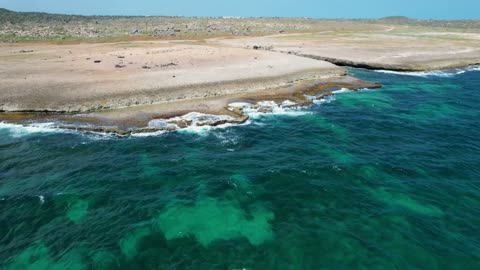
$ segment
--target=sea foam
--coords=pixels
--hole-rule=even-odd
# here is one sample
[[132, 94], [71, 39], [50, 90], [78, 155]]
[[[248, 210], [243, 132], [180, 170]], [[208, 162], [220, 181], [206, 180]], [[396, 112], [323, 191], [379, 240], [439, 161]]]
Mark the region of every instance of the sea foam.
[[289, 100], [286, 100], [281, 103], [277, 103], [274, 101], [260, 101], [254, 104], [250, 103], [240, 102], [231, 103], [227, 106], [229, 110], [242, 109], [243, 113], [254, 119], [264, 116], [273, 115], [280, 115], [297, 116], [304, 115], [309, 113], [308, 111], [302, 110], [302, 107], [297, 105], [296, 103]]
[[10, 123], [0, 122], [0, 130], [5, 130], [15, 137], [19, 137], [24, 136], [29, 134], [40, 133], [49, 133], [60, 132], [61, 130], [55, 127], [55, 123], [35, 123], [23, 125]]
[[[207, 114], [195, 112], [192, 112], [185, 115], [171, 118], [167, 119], [157, 119], [151, 120], [148, 124], [148, 128], [162, 128], [174, 130], [180, 132], [191, 133], [195, 133], [201, 135], [206, 135], [210, 130], [215, 129], [220, 129], [230, 127], [236, 125], [228, 122], [235, 121], [235, 118], [227, 115], [217, 115]], [[156, 133], [145, 134], [147, 133], [141, 133], [139, 134], [135, 134], [135, 136], [150, 136]], [[156, 135], [165, 133], [164, 131], [160, 131]]]
[[423, 77], [443, 77], [447, 78], [462, 74], [466, 72], [476, 71], [480, 71], [480, 66], [470, 66], [470, 67], [459, 69], [436, 70], [432, 71], [407, 72], [394, 71], [386, 70], [375, 70], [375, 72], [391, 74], [404, 75], [408, 76]]
[[89, 139], [93, 140], [97, 140], [110, 139], [116, 137], [116, 135], [111, 133], [90, 131], [86, 132], [73, 129], [69, 129], [60, 127], [58, 123], [52, 122], [40, 123], [36, 123], [18, 124], [12, 123], [0, 122], [0, 132], [6, 131], [8, 135], [17, 138], [31, 135], [36, 134], [49, 134], [60, 133], [79, 134], [85, 136]]

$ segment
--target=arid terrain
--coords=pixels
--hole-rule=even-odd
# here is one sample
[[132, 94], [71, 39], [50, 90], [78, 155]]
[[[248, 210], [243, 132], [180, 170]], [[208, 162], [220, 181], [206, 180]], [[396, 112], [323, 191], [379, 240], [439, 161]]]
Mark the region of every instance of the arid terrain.
[[[112, 119], [148, 119], [193, 111], [219, 113], [230, 102], [261, 97], [272, 99], [285, 94], [286, 89], [302, 89], [317, 82], [349, 88], [345, 66], [402, 71], [416, 71], [464, 67], [480, 63], [480, 21], [423, 21], [397, 17], [374, 20], [321, 20], [297, 18], [203, 18], [161, 17], [114, 17], [54, 15], [41, 13], [19, 13], [0, 9], [0, 110], [4, 111], [0, 118], [6, 120], [15, 118], [9, 112], [30, 112], [82, 113], [83, 118], [109, 119], [109, 124], [116, 124]], [[355, 81], [350, 88], [361, 88], [362, 83]]]

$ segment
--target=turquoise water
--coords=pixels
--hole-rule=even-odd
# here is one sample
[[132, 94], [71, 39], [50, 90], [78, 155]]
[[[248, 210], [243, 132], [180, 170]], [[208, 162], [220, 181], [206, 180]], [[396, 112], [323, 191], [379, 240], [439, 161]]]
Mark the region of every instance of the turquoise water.
[[247, 125], [196, 132], [181, 132], [145, 137], [118, 138], [94, 134], [71, 133], [39, 128], [23, 128], [4, 124], [0, 125], [0, 269], [375, 269], [480, 269], [480, 91], [480, 71], [474, 71], [448, 76], [410, 76], [351, 70], [357, 77], [382, 83], [384, 87], [378, 90], [338, 93], [335, 98], [309, 108], [280, 115], [257, 116]]

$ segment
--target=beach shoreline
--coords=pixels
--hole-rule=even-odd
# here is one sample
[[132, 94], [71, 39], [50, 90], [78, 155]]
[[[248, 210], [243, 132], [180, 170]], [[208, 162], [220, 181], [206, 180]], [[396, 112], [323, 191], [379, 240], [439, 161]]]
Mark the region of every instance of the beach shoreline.
[[[345, 66], [399, 72], [419, 72], [472, 66], [480, 63], [480, 35], [474, 22], [465, 22], [471, 29], [457, 22], [450, 25], [463, 28], [446, 28], [441, 22], [433, 22], [431, 26], [421, 21], [406, 21], [402, 23], [388, 20], [360, 21], [338, 20], [260, 19], [244, 20], [212, 19], [208, 28], [204, 30], [193, 17], [188, 19], [159, 17], [154, 19], [170, 21], [176, 26], [158, 32], [158, 38], [149, 37], [142, 41], [136, 30], [122, 39], [119, 26], [126, 27], [125, 22], [107, 18], [100, 19], [99, 39], [104, 37], [110, 28], [118, 32], [107, 43], [81, 32], [79, 41], [56, 44], [62, 38], [21, 40], [0, 43], [0, 121], [20, 123], [53, 119], [74, 128], [99, 129], [125, 134], [148, 128], [148, 123], [155, 119], [167, 119], [195, 113], [230, 116], [232, 123], [241, 123], [247, 120], [243, 112], [228, 110], [228, 104], [238, 102], [257, 103], [270, 100], [278, 105], [287, 100], [299, 106], [313, 101], [305, 99], [305, 94], [327, 94], [332, 89], [348, 89], [377, 88], [378, 84], [362, 81], [349, 76]], [[19, 25], [12, 23], [0, 28], [1, 32], [24, 36], [32, 35], [30, 31], [19, 30]], [[255, 23], [257, 31], [227, 34], [222, 30], [226, 23], [233, 28], [243, 29], [244, 25]], [[27, 21], [22, 23], [37, 29], [36, 35], [50, 35], [51, 28]], [[89, 25], [88, 17], [78, 19], [78, 25]], [[56, 15], [52, 15], [52, 24], [57, 24]], [[128, 18], [133, 21], [144, 18]], [[289, 31], [279, 29], [288, 26]], [[185, 29], [179, 28], [184, 21]]]
[[[242, 124], [249, 119], [248, 113], [242, 112], [243, 108], [230, 107], [234, 104], [249, 104], [260, 113], [272, 113], [272, 104], [280, 108], [289, 110], [313, 105], [315, 101], [320, 101], [333, 95], [335, 91], [343, 89], [355, 90], [380, 88], [380, 84], [361, 80], [350, 76], [339, 77], [310, 80], [285, 87], [280, 87], [258, 91], [248, 91], [227, 95], [223, 95], [204, 98], [188, 99], [154, 104], [133, 106], [121, 108], [97, 111], [78, 113], [46, 112], [8, 112], [0, 113], [0, 122], [13, 123], [28, 125], [32, 123], [40, 123], [44, 122], [55, 123], [55, 127], [60, 129], [90, 132], [112, 133], [118, 135], [129, 135], [141, 133], [149, 133], [173, 131], [192, 126], [192, 119], [186, 120], [182, 119], [191, 114], [198, 114], [198, 119], [220, 117], [217, 119], [207, 120], [199, 124], [195, 122], [194, 126], [217, 126], [227, 124]], [[167, 125], [160, 127], [151, 127], [150, 123], [157, 120], [166, 121]]]

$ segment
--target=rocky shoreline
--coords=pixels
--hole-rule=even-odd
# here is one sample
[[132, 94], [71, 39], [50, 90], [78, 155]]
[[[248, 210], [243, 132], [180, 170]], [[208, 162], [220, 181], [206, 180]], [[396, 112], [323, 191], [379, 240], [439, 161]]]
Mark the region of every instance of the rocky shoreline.
[[[377, 83], [367, 82], [351, 77], [344, 78], [328, 79], [290, 88], [281, 88], [271, 92], [265, 91], [239, 95], [218, 97], [211, 100], [200, 100], [192, 101], [198, 104], [212, 102], [217, 105], [198, 113], [195, 109], [183, 109], [181, 104], [160, 104], [156, 106], [166, 106], [166, 110], [160, 110], [151, 105], [144, 108], [151, 110], [151, 115], [146, 114], [143, 110], [140, 114], [134, 110], [137, 108], [124, 108], [124, 113], [131, 119], [127, 120], [117, 116], [122, 115], [121, 110], [115, 110], [85, 114], [64, 114], [56, 112], [20, 112], [0, 113], [0, 122], [16, 123], [27, 126], [32, 123], [55, 122], [54, 128], [84, 132], [103, 133], [121, 136], [169, 132], [185, 129], [207, 127], [217, 127], [227, 125], [237, 125], [244, 124], [249, 118], [249, 114], [253, 112], [261, 114], [274, 113], [279, 110], [292, 110], [312, 105], [316, 102], [334, 95], [336, 91], [343, 89], [355, 90], [364, 89], [372, 89], [382, 87]], [[119, 117], [106, 120], [105, 114]]]
[[171, 17], [119, 17], [75, 16], [11, 12], [0, 8], [0, 121], [23, 123], [51, 120], [66, 129], [127, 135], [137, 133], [170, 131], [207, 125], [214, 126], [245, 123], [250, 112], [268, 113], [294, 106], [310, 106], [318, 98], [324, 98], [341, 88], [352, 89], [375, 88], [381, 86], [348, 76], [346, 66], [370, 69], [406, 72], [427, 71], [471, 66], [480, 63], [480, 36], [476, 21], [451, 22], [447, 23], [393, 18], [381, 20], [316, 20], [300, 18], [195, 18]]

